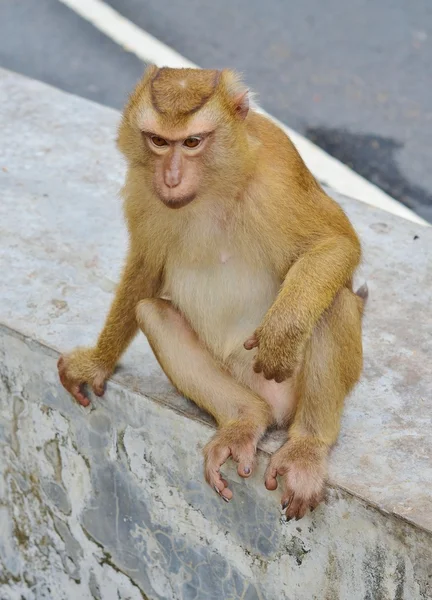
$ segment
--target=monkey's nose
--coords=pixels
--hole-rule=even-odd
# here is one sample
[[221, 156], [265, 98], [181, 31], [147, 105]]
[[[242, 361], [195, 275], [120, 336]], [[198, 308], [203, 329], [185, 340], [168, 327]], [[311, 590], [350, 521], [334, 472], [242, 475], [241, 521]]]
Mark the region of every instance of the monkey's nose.
[[170, 170], [165, 173], [165, 175], [164, 179], [165, 183], [169, 188], [173, 188], [179, 185], [181, 181], [181, 173], [177, 170]]

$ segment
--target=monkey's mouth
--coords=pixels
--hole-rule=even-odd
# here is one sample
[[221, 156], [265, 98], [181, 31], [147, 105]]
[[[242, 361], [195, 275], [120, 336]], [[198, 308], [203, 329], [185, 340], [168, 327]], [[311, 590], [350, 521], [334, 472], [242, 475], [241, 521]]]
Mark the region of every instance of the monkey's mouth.
[[193, 193], [186, 196], [175, 198], [168, 198], [160, 197], [161, 201], [169, 208], [173, 209], [177, 209], [181, 208], [185, 206], [194, 200], [196, 196], [196, 193]]

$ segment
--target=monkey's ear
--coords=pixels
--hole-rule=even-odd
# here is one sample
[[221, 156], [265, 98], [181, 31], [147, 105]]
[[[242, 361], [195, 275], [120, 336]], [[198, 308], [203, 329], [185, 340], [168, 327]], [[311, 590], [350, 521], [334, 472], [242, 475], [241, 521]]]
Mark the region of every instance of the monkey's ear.
[[145, 69], [144, 72], [142, 80], [147, 81], [154, 78], [159, 69], [155, 64], [148, 64]]
[[249, 91], [245, 90], [237, 95], [234, 99], [234, 105], [237, 116], [242, 120], [245, 119], [249, 111]]
[[249, 91], [243, 83], [239, 74], [232, 70], [228, 69], [224, 69], [222, 72], [222, 81], [231, 104], [234, 109], [236, 115], [239, 119], [244, 120], [248, 114], [249, 108]]

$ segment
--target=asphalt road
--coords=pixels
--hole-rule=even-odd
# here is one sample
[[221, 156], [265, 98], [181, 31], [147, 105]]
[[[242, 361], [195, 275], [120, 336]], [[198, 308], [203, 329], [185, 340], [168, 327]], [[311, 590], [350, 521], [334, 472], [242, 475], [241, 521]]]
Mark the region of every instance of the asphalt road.
[[[283, 0], [175, 0], [107, 0], [108, 4], [144, 29], [203, 67], [233, 66], [243, 71], [248, 82], [258, 93], [260, 103], [265, 109], [432, 222], [432, 2], [428, 0], [350, 0], [305, 0], [298, 2]], [[60, 88], [119, 109], [144, 69], [142, 63], [55, 0], [0, 0], [0, 65], [50, 83]]]

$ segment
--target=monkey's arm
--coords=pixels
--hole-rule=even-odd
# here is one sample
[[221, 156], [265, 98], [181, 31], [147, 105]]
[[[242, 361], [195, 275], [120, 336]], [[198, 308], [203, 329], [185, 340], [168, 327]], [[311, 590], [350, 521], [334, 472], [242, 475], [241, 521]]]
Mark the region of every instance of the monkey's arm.
[[89, 400], [81, 391], [82, 384], [89, 384], [96, 395], [103, 396], [105, 380], [112, 374], [118, 360], [136, 334], [138, 328], [135, 311], [137, 304], [142, 299], [152, 297], [156, 289], [157, 283], [157, 278], [149, 272], [148, 267], [140, 256], [131, 251], [128, 256], [118, 288], [103, 329], [94, 348], [78, 348], [68, 354], [61, 356], [58, 363], [59, 374], [62, 384], [74, 397], [81, 404], [85, 406], [89, 405]]
[[291, 375], [299, 360], [304, 345], [324, 311], [329, 308], [337, 293], [350, 279], [360, 260], [361, 254], [360, 244], [355, 234], [329, 236], [319, 241], [302, 255], [289, 269], [279, 294], [254, 336], [254, 340], [247, 340], [245, 348], [259, 347], [255, 370], [259, 372], [263, 371], [266, 378], [281, 381]]
[[138, 329], [135, 311], [137, 305], [140, 300], [151, 297], [154, 292], [154, 286], [152, 281], [148, 279], [144, 262], [139, 257], [129, 254], [116, 294], [105, 323], [96, 343], [95, 352], [97, 359], [107, 370], [112, 371], [119, 359], [134, 337]]

